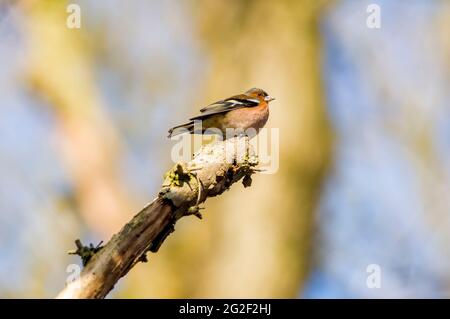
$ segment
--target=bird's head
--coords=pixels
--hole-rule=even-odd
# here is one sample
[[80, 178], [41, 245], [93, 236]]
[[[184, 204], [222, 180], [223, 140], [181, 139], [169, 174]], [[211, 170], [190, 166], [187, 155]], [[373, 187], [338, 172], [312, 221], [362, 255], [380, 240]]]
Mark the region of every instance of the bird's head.
[[255, 97], [261, 100], [268, 102], [275, 100], [276, 99], [270, 96], [263, 90], [259, 88], [253, 88], [245, 92], [245, 94]]

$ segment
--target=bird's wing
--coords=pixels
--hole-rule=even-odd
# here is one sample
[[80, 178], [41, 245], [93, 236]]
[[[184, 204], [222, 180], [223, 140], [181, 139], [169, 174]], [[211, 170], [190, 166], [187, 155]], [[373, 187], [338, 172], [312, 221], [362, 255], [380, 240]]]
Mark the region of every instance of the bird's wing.
[[201, 114], [190, 119], [191, 120], [202, 119], [211, 115], [216, 114], [223, 113], [240, 108], [251, 107], [257, 106], [259, 103], [259, 99], [244, 94], [233, 96], [224, 100], [220, 100], [205, 107], [200, 110]]

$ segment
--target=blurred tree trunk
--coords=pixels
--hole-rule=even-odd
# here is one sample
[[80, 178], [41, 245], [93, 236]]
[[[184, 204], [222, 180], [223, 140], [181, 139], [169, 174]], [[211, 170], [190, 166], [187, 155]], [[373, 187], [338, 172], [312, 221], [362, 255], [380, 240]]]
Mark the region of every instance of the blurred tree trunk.
[[28, 80], [37, 93], [47, 101], [54, 112], [57, 129], [56, 133], [68, 174], [72, 178], [76, 200], [83, 218], [90, 228], [106, 239], [123, 225], [128, 218], [127, 212], [131, 212], [130, 202], [119, 176], [117, 159], [120, 147], [120, 141], [103, 107], [95, 81], [90, 62], [89, 48], [84, 45], [83, 29], [70, 29], [66, 27], [66, 20], [69, 15], [66, 11], [67, 1], [39, 1], [21, 2], [27, 18], [26, 22], [29, 50]]
[[[324, 7], [324, 1], [193, 1], [193, 7], [200, 38], [210, 60], [210, 72], [200, 96], [199, 105], [203, 105], [217, 98], [241, 92], [252, 87], [261, 87], [277, 98], [271, 107], [270, 119], [266, 127], [280, 128], [280, 169], [275, 175], [261, 175], [255, 178], [253, 188], [244, 194], [237, 188], [226, 196], [207, 205], [209, 227], [198, 227], [197, 239], [207, 239], [209, 245], [188, 247], [191, 251], [184, 254], [201, 259], [201, 280], [192, 284], [189, 295], [199, 297], [295, 297], [308, 270], [310, 242], [312, 235], [312, 217], [320, 195], [322, 184], [330, 162], [331, 146], [331, 135], [324, 104], [320, 70], [320, 58], [321, 54], [318, 18]], [[188, 268], [187, 272], [196, 271]]]
[[[167, 243], [156, 256], [150, 256], [150, 263], [137, 266], [128, 278], [121, 295], [128, 297], [154, 296], [161, 297], [295, 297], [308, 268], [311, 231], [311, 219], [319, 197], [321, 185], [329, 165], [331, 145], [329, 128], [322, 99], [320, 72], [320, 47], [317, 20], [324, 6], [322, 1], [192, 1], [192, 5], [199, 41], [209, 59], [210, 71], [202, 91], [198, 93], [198, 105], [203, 105], [218, 98], [237, 93], [255, 86], [261, 87], [277, 98], [272, 107], [268, 127], [280, 128], [280, 168], [277, 174], [256, 176], [251, 189], [242, 194], [238, 187], [218, 199], [213, 199], [206, 205], [205, 220], [200, 223], [194, 218], [181, 222], [174, 236], [169, 236]], [[27, 7], [30, 42], [30, 80], [38, 92], [48, 100], [55, 111], [65, 162], [74, 182], [77, 200], [87, 223], [105, 238], [127, 220], [125, 213], [133, 211], [117, 171], [117, 160], [120, 150], [120, 141], [102, 106], [90, 63], [90, 48], [84, 46], [83, 29], [66, 29], [66, 1], [34, 1]]]

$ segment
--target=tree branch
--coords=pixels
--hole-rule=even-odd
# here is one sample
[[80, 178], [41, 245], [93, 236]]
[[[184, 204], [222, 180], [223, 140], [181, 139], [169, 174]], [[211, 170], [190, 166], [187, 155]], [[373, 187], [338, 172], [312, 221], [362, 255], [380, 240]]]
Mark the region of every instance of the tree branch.
[[174, 231], [175, 223], [183, 216], [194, 215], [201, 218], [199, 205], [209, 197], [220, 195], [234, 183], [243, 178], [244, 187], [251, 186], [251, 175], [255, 172], [254, 168], [257, 164], [257, 159], [247, 137], [236, 137], [203, 146], [194, 156], [193, 160], [188, 163], [178, 163], [166, 173], [164, 182], [160, 192], [156, 199], [145, 207], [137, 214], [103, 247], [84, 247], [78, 240], [76, 254], [80, 253], [88, 257], [85, 267], [78, 279], [70, 283], [58, 294], [57, 298], [103, 298], [111, 291], [118, 280], [127, 274], [135, 264], [141, 261], [147, 261], [146, 256], [147, 251], [157, 252], [159, 248], [167, 236]]

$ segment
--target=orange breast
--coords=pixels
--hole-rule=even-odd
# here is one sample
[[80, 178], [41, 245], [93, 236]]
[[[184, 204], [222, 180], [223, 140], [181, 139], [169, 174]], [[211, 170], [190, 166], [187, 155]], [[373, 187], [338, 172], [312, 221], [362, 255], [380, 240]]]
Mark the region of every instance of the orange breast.
[[267, 103], [264, 103], [256, 107], [244, 108], [231, 111], [226, 114], [224, 123], [228, 127], [244, 129], [252, 128], [259, 129], [263, 127], [266, 123], [268, 119], [269, 115], [269, 108]]
[[268, 119], [269, 115], [269, 108], [267, 103], [261, 103], [261, 105], [254, 107], [244, 108], [238, 109], [224, 113], [213, 115], [203, 120], [202, 124], [204, 129], [211, 128], [217, 128], [224, 132], [225, 132], [227, 128], [241, 129], [246, 130], [249, 128], [259, 129], [263, 127], [266, 123]]

